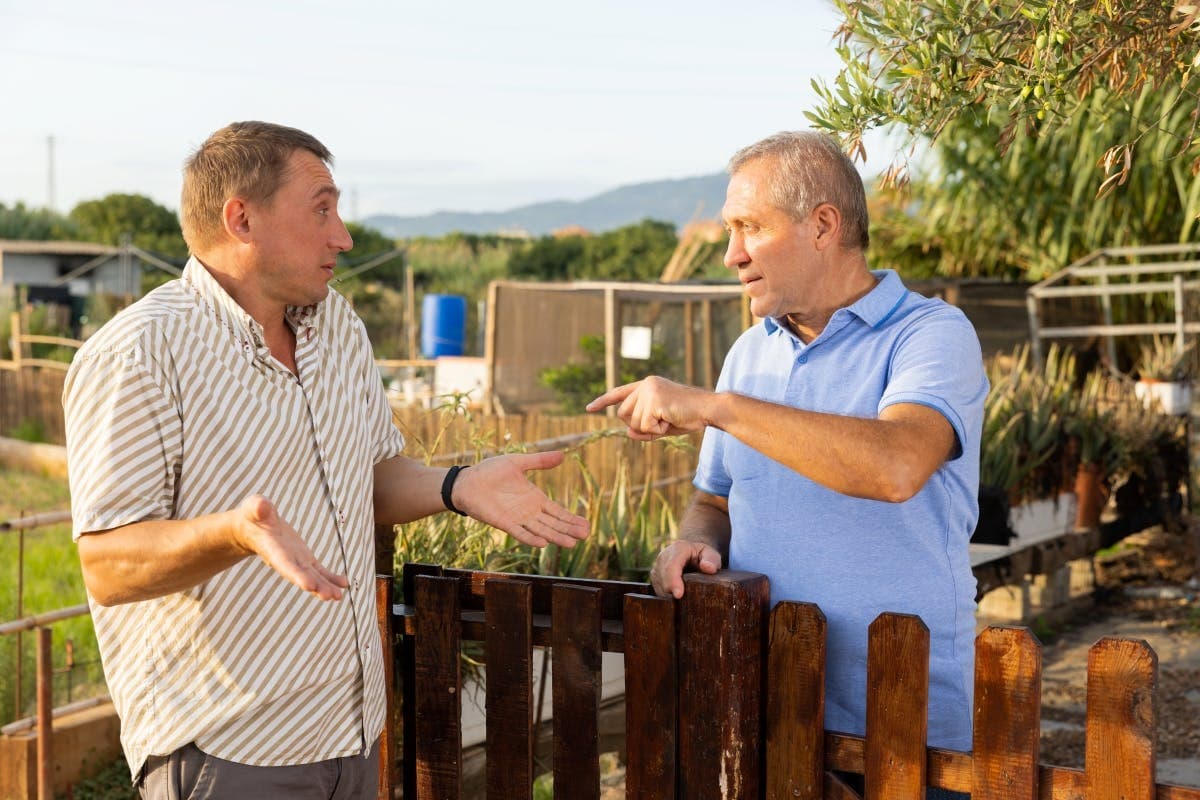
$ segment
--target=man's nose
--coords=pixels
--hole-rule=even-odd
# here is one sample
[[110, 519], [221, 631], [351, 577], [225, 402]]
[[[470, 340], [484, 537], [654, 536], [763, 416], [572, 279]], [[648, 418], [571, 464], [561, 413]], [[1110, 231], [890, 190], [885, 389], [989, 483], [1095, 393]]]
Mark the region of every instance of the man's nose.
[[331, 243], [339, 252], [347, 252], [353, 248], [353, 240], [345, 224], [339, 218], [338, 225]]
[[724, 264], [727, 268], [734, 269], [748, 262], [749, 257], [745, 250], [743, 241], [741, 236], [735, 233], [730, 233], [729, 241], [724, 258]]

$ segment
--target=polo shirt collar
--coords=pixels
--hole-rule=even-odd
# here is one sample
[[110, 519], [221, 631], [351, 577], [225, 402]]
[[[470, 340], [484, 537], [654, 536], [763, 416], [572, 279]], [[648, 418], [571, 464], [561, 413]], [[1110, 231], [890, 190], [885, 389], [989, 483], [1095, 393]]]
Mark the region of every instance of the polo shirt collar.
[[[265, 338], [262, 326], [230, 296], [202, 263], [193, 256], [189, 258], [183, 272], [182, 279], [214, 314], [219, 322], [241, 340], [252, 342], [256, 348], [265, 347]], [[296, 333], [298, 340], [309, 340], [314, 333], [321, 303], [302, 307], [288, 306], [285, 312], [286, 319]]]
[[[878, 279], [876, 286], [868, 293], [851, 305], [835, 312], [833, 318], [840, 316], [843, 311], [857, 316], [871, 328], [878, 328], [889, 319], [903, 301], [908, 291], [895, 270], [872, 270], [872, 274]], [[766, 318], [763, 323], [769, 336], [778, 332], [791, 333], [786, 325], [774, 318]]]

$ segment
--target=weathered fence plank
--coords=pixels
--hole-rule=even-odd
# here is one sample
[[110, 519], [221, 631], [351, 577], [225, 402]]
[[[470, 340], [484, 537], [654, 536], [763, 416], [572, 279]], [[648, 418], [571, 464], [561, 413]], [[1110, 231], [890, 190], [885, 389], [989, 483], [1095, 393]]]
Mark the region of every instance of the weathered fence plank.
[[1157, 656], [1146, 642], [1107, 637], [1096, 643], [1089, 652], [1086, 697], [1086, 727], [1085, 768], [1088, 800], [1153, 800], [1155, 793], [1155, 769]]
[[601, 594], [598, 589], [560, 584], [553, 589], [552, 659], [554, 718], [554, 796], [563, 800], [599, 800], [598, 713], [602, 656], [600, 631], [601, 615]]
[[[417, 762], [416, 743], [416, 693], [417, 679], [415, 653], [416, 634], [415, 619], [411, 619], [414, 627], [410, 631], [399, 625], [400, 632], [404, 634], [400, 639], [399, 660], [401, 665], [402, 683], [401, 714], [404, 734], [402, 738], [403, 766], [403, 798], [417, 797], [417, 786], [416, 767]], [[422, 575], [442, 575], [442, 566], [407, 562], [402, 569], [401, 588], [404, 605], [415, 609], [417, 603], [416, 590], [416, 578]]]
[[972, 800], [1032, 800], [1037, 797], [1040, 729], [1041, 649], [1036, 639], [1025, 628], [991, 627], [979, 635], [976, 642]]
[[679, 741], [680, 797], [689, 800], [754, 800], [759, 797], [761, 782], [761, 719], [765, 626], [770, 584], [762, 574], [730, 571], [711, 575], [692, 573], [685, 575], [685, 593], [680, 601], [680, 704]]
[[384, 667], [385, 695], [385, 724], [380, 740], [380, 759], [379, 763], [377, 800], [392, 800], [395, 781], [395, 744], [396, 728], [394, 683], [395, 677], [394, 657], [396, 644], [391, 622], [393, 611], [393, 578], [389, 575], [376, 575], [375, 585], [376, 599], [376, 623], [379, 630], [383, 649], [382, 656]]
[[673, 600], [645, 595], [630, 594], [625, 597], [624, 616], [626, 731], [627, 755], [626, 778], [626, 797], [630, 800], [675, 800], [677, 788], [676, 780], [677, 722], [678, 714], [675, 604]]
[[494, 578], [486, 583], [486, 653], [487, 671], [486, 688], [487, 800], [529, 800], [532, 794], [533, 770], [532, 632], [531, 585], [527, 582]]
[[827, 627], [825, 616], [816, 605], [806, 603], [780, 602], [770, 613], [767, 675], [768, 697], [766, 707], [767, 719], [765, 797], [769, 800], [821, 800], [826, 786], [824, 771], [824, 681]]
[[868, 627], [868, 643], [865, 774], [867, 800], [917, 800], [923, 796], [926, 779], [926, 746], [928, 719], [929, 630], [918, 616], [883, 612]]
[[461, 795], [461, 681], [459, 604], [458, 583], [455, 579], [422, 575], [415, 578], [415, 601], [421, 612], [416, 621], [417, 633], [415, 644], [415, 677], [420, 690], [415, 697], [416, 735], [416, 800], [458, 800]]

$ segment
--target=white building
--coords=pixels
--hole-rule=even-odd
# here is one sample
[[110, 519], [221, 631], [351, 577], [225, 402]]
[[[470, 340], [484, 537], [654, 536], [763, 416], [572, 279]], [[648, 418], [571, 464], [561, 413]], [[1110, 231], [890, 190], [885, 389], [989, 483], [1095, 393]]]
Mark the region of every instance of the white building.
[[62, 302], [66, 297], [79, 298], [99, 293], [126, 296], [135, 299], [141, 295], [141, 278], [144, 261], [138, 250], [85, 242], [10, 240], [0, 239], [0, 293], [8, 295], [18, 286], [28, 288], [30, 299], [37, 298]]

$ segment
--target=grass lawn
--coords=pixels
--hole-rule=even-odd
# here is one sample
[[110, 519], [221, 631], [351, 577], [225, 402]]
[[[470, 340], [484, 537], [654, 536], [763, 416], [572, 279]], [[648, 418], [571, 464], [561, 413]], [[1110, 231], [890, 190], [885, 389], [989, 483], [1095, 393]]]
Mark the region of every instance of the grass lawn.
[[[24, 532], [24, 584], [22, 613], [18, 614], [17, 592], [22, 535], [15, 532], [0, 534], [0, 622], [87, 602], [70, 524], [58, 524]], [[103, 690], [103, 679], [91, 618], [84, 616], [53, 624], [54, 705], [91, 696]], [[0, 468], [0, 520], [12, 520], [24, 515], [70, 508], [67, 480]], [[35, 713], [35, 639], [31, 632], [23, 635], [21, 699], [16, 698], [16, 635], [0, 637], [0, 722], [4, 723]], [[130, 785], [128, 767], [121, 758], [93, 777], [73, 787], [71, 795], [76, 800], [136, 800]], [[72, 641], [76, 668], [66, 673], [67, 641]]]
[[[87, 602], [86, 596], [69, 524], [61, 524], [24, 531], [0, 533], [0, 622]], [[84, 616], [53, 624], [54, 703], [60, 705], [94, 694], [104, 686], [90, 617]], [[67, 480], [0, 468], [0, 521], [31, 514], [69, 508]], [[17, 635], [0, 636], [0, 722], [4, 723], [34, 713], [36, 637], [29, 631], [21, 635], [22, 674], [19, 699], [16, 695]], [[72, 645], [75, 668], [67, 672], [68, 640]], [[23, 565], [22, 603], [18, 603], [18, 588], [22, 581], [22, 561]]]

